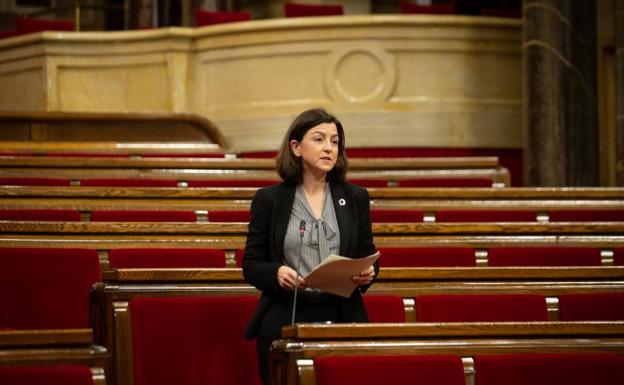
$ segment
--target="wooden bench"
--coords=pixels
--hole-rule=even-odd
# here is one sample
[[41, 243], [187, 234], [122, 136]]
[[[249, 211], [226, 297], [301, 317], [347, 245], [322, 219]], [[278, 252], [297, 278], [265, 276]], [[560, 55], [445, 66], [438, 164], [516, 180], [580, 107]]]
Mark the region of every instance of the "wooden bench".
[[[227, 267], [237, 267], [235, 252], [245, 246], [246, 235], [244, 226], [234, 225], [239, 227], [239, 234], [163, 233], [117, 233], [113, 230], [102, 233], [82, 233], [78, 231], [71, 233], [28, 233], [27, 223], [23, 223], [23, 228], [16, 232], [11, 224], [0, 223], [0, 247], [86, 248], [98, 250], [101, 267], [105, 274], [109, 267], [108, 250], [127, 248], [211, 248], [225, 250]], [[406, 235], [380, 234], [375, 236], [374, 241], [377, 247], [469, 247], [474, 249], [477, 266], [487, 266], [487, 250], [494, 247], [589, 247], [602, 249], [602, 264], [608, 265], [613, 263], [613, 249], [624, 247], [624, 237], [621, 233], [607, 234], [524, 234], [520, 232], [512, 234], [482, 232], [470, 234], [416, 234]], [[101, 224], [92, 223], [107, 231], [106, 227]]]
[[[211, 222], [205, 223], [173, 222], [66, 222], [5, 220], [0, 222], [0, 231], [4, 234], [25, 234], [23, 235], [44, 234], [60, 237], [67, 235], [107, 234], [113, 237], [120, 236], [124, 234], [165, 235], [174, 235], [181, 236], [200, 235], [218, 237], [229, 235], [243, 237], [247, 234], [247, 223], [235, 222]], [[409, 223], [372, 223], [373, 236], [384, 236], [400, 238], [404, 236], [423, 235], [457, 235], [461, 234], [484, 235], [505, 235], [510, 236], [531, 234], [536, 235], [609, 235], [618, 236], [624, 232], [624, 222], [579, 222], [557, 223], [521, 222], [445, 223], [429, 223], [411, 222]]]
[[[370, 294], [393, 295], [403, 297], [408, 320], [414, 320], [413, 298], [420, 295], [452, 293], [459, 294], [504, 294], [527, 293], [540, 294], [547, 298], [552, 319], [557, 317], [556, 296], [567, 293], [597, 293], [624, 292], [624, 267], [611, 267], [589, 268], [493, 268], [383, 269], [377, 282], [371, 287]], [[258, 291], [243, 280], [240, 269], [118, 269], [110, 273], [105, 284], [97, 285], [93, 293], [93, 308], [96, 314], [93, 318], [99, 320], [97, 341], [108, 347], [113, 355], [119, 381], [124, 381], [132, 371], [130, 366], [131, 339], [128, 312], [128, 302], [139, 297], [226, 295], [257, 295]]]
[[[482, 202], [517, 202], [532, 201], [539, 202], [550, 201], [556, 204], [560, 201], [569, 203], [578, 202], [605, 202], [619, 204], [624, 198], [624, 188], [584, 188], [572, 187], [550, 188], [521, 188], [511, 187], [503, 189], [493, 188], [451, 188], [369, 187], [368, 191], [373, 205], [378, 201], [388, 201], [399, 203], [403, 201], [412, 202], [445, 201], [450, 203], [457, 202], [464, 202], [468, 204], [474, 204]], [[136, 187], [95, 187], [83, 186], [77, 187], [39, 186], [0, 186], [0, 197], [7, 198], [11, 197], [18, 198], [36, 197], [41, 198], [127, 198], [200, 199], [251, 200], [258, 188], [234, 187], [223, 188], [213, 187], [198, 188]]]
[[70, 364], [87, 366], [91, 368], [93, 373], [94, 385], [105, 385], [104, 371], [108, 375], [110, 355], [104, 347], [94, 344], [92, 329], [53, 329], [51, 330], [0, 330], [0, 366], [21, 366], [64, 365]]
[[[0, 209], [68, 209], [82, 211], [84, 220], [88, 220], [90, 210], [180, 210], [195, 211], [199, 221], [210, 220], [209, 213], [213, 210], [248, 210], [256, 188], [152, 188], [130, 187], [120, 188], [92, 187], [48, 187], [10, 186], [0, 188]], [[548, 221], [551, 213], [569, 210], [608, 210], [615, 211], [624, 209], [624, 189], [528, 189], [429, 189], [407, 188], [389, 188], [369, 188], [372, 210], [418, 210], [423, 212], [425, 221], [434, 221], [438, 212], [446, 210], [534, 211], [535, 220]]]
[[[83, 168], [75, 167], [17, 166], [0, 168], [0, 177], [10, 178], [25, 177], [36, 178], [47, 177], [68, 179], [78, 185], [80, 180], [92, 178], [96, 175], [100, 178], [149, 179], [165, 179], [177, 181], [178, 186], [186, 186], [190, 181], [213, 180], [246, 180], [279, 181], [279, 177], [273, 168], [269, 169], [191, 168], [173, 168], [169, 162], [164, 162], [161, 167], [143, 168], [115, 168], [110, 165], [115, 159], [108, 159], [102, 167]], [[491, 180], [494, 187], [510, 186], [508, 170], [501, 168], [427, 169], [353, 169], [348, 172], [348, 178], [354, 180], [369, 180], [380, 181], [395, 186], [405, 180], [424, 178], [471, 178]]]
[[273, 376], [272, 384], [287, 385], [294, 384], [315, 385], [314, 358], [330, 355], [405, 355], [450, 354], [462, 357], [467, 384], [474, 384], [474, 356], [485, 354], [533, 353], [613, 352], [624, 355], [624, 322], [559, 322], [555, 323], [533, 322], [516, 323], [468, 323], [382, 324], [334, 325], [300, 324], [283, 327], [283, 339], [274, 343], [270, 358], [270, 370]]
[[[200, 215], [209, 215], [210, 211], [217, 210], [239, 210], [248, 211], [251, 203], [249, 199], [226, 199], [217, 197], [203, 198], [178, 198], [170, 197], [148, 198], [139, 198], [127, 197], [121, 192], [118, 197], [83, 197], [79, 195], [75, 197], [56, 197], [52, 196], [34, 197], [23, 197], [0, 195], [0, 209], [54, 209], [77, 210], [85, 214], [85, 219], [88, 219], [88, 213], [95, 210], [167, 210], [192, 211]], [[580, 200], [572, 202], [567, 200], [484, 200], [475, 199], [467, 201], [461, 200], [411, 200], [373, 199], [371, 203], [371, 210], [414, 210], [423, 211], [425, 218], [435, 220], [436, 212], [448, 210], [507, 211], [534, 212], [535, 220], [548, 221], [550, 213], [555, 211], [578, 210], [624, 210], [624, 200]]]

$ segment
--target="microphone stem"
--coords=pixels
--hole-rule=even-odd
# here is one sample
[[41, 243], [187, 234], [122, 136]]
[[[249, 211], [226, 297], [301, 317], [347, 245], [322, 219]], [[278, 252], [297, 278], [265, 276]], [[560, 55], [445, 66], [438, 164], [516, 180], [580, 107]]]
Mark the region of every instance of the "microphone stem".
[[300, 264], [301, 253], [302, 245], [302, 241], [304, 233], [303, 227], [301, 225], [300, 227], [298, 251], [299, 249], [299, 256], [297, 260], [297, 266], [296, 273], [297, 273], [294, 291], [294, 299], [292, 312], [291, 319], [291, 325], [294, 325], [295, 321], [296, 308], [297, 302], [298, 284]]

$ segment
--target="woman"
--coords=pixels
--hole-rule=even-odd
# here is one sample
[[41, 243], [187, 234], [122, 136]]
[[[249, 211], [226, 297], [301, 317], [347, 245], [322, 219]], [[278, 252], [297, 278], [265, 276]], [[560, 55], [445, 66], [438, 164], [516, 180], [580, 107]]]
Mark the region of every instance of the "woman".
[[303, 278], [328, 255], [337, 254], [352, 258], [364, 257], [375, 253], [369, 215], [369, 198], [367, 190], [344, 181], [348, 165], [345, 153], [345, 138], [341, 123], [333, 116], [321, 109], [312, 109], [302, 113], [294, 120], [285, 136], [276, 160], [277, 171], [283, 180], [280, 184], [259, 190], [252, 201], [251, 214], [243, 264], [243, 273], [246, 280], [262, 292], [258, 306], [245, 332], [246, 338], [256, 338], [261, 376], [264, 384], [268, 384], [268, 352], [272, 341], [281, 338], [281, 327], [291, 322], [295, 286], [298, 292], [295, 322], [368, 322], [361, 295], [369, 287], [378, 271], [377, 263], [351, 279], [358, 287], [348, 299], [308, 288]]

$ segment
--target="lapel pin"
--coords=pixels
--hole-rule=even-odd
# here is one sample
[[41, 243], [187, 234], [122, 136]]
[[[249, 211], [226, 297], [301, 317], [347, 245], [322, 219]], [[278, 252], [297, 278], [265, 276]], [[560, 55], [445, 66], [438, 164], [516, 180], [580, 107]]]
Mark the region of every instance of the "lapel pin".
[[339, 207], [340, 206], [345, 206], [346, 204], [346, 202], [344, 198], [342, 198], [338, 200]]

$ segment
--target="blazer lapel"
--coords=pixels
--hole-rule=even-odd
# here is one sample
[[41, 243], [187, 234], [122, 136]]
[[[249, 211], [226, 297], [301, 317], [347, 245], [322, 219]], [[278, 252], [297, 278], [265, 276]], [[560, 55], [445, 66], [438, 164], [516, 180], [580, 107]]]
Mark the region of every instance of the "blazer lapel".
[[350, 210], [349, 206], [351, 202], [348, 202], [343, 188], [339, 183], [330, 183], [331, 192], [335, 211], [340, 232], [340, 255], [347, 256], [349, 248], [349, 241], [351, 240], [349, 224], [349, 214]]
[[274, 216], [275, 220], [275, 244], [276, 250], [274, 250], [278, 262], [282, 263], [284, 256], [284, 251], [283, 246], [288, 224], [292, 210], [294, 199], [296, 186], [292, 184], [283, 183], [278, 186], [276, 193], [275, 210]]

